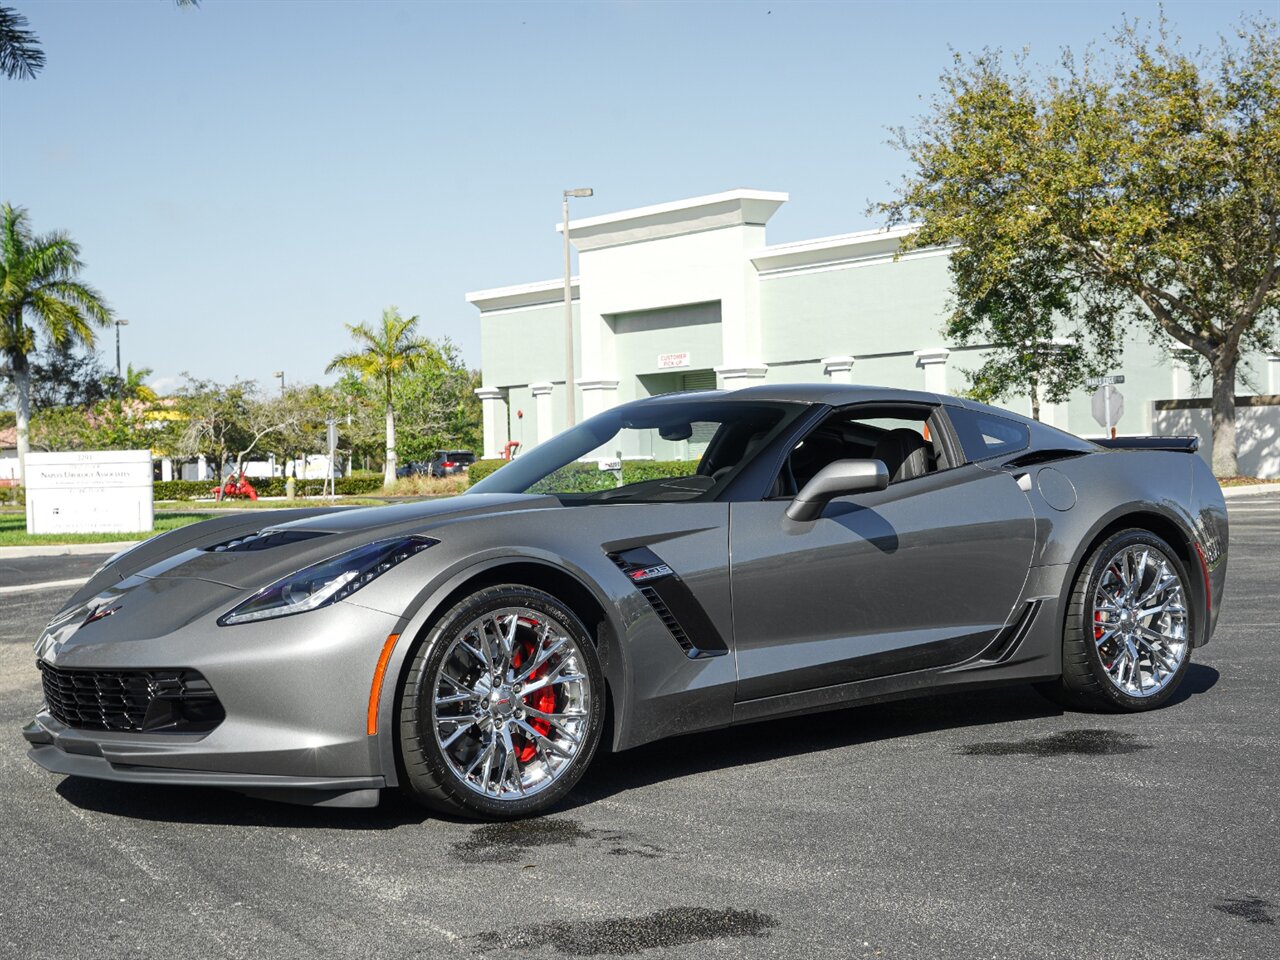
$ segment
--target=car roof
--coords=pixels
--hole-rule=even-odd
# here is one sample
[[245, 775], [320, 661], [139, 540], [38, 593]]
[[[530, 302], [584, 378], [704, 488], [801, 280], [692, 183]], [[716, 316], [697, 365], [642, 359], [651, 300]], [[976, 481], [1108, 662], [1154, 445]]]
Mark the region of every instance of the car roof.
[[954, 399], [932, 393], [874, 385], [806, 383], [764, 384], [732, 390], [708, 390], [664, 394], [637, 401], [643, 403], [679, 402], [694, 398], [726, 400], [785, 402], [839, 406], [866, 401], [937, 403]]
[[624, 406], [687, 402], [691, 399], [704, 398], [709, 400], [785, 402], [838, 407], [858, 403], [877, 402], [892, 403], [896, 402], [940, 404], [988, 413], [1024, 424], [1032, 430], [1034, 446], [1072, 445], [1066, 440], [1093, 445], [1061, 429], [1044, 424], [1005, 408], [996, 407], [967, 398], [879, 385], [857, 384], [793, 383], [789, 384], [764, 384], [733, 390], [714, 390], [675, 392], [632, 401]]

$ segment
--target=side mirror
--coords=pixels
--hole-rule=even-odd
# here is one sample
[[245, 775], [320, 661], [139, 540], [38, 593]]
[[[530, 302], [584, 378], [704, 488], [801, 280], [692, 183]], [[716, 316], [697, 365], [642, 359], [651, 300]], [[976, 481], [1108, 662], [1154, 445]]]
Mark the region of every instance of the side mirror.
[[818, 518], [829, 501], [837, 497], [872, 490], [883, 490], [889, 485], [889, 476], [886, 464], [879, 460], [850, 460], [834, 461], [823, 468], [806, 483], [786, 510], [786, 517], [798, 521], [810, 521]]

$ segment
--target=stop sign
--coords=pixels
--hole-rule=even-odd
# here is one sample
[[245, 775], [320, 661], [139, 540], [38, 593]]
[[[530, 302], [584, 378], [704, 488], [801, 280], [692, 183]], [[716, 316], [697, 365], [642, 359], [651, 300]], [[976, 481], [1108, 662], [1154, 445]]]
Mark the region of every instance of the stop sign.
[[[1120, 391], [1108, 384], [1099, 387], [1092, 395], [1092, 415], [1099, 425], [1108, 430], [1119, 422], [1124, 411], [1124, 398]], [[1108, 404], [1110, 415], [1108, 419]]]

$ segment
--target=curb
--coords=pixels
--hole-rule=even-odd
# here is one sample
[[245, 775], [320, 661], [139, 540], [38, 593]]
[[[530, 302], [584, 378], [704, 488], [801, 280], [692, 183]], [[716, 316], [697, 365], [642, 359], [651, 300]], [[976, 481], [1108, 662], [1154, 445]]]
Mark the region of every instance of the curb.
[[1261, 495], [1271, 493], [1280, 494], [1280, 484], [1254, 484], [1224, 488], [1222, 492], [1225, 499], [1229, 499]]
[[110, 555], [143, 541], [125, 541], [79, 544], [56, 544], [25, 546], [8, 546], [0, 547], [0, 560], [28, 557], [75, 556], [88, 555]]

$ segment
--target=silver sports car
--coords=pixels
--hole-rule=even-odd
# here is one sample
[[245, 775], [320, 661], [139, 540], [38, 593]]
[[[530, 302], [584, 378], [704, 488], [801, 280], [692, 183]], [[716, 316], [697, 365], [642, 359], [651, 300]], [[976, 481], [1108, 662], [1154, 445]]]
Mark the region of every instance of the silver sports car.
[[33, 761], [55, 773], [141, 783], [211, 785], [278, 799], [342, 806], [373, 805], [383, 789], [398, 787], [433, 808], [479, 818], [516, 818], [546, 809], [572, 789], [599, 748], [621, 750], [671, 735], [949, 688], [1029, 682], [1066, 705], [1093, 710], [1142, 711], [1166, 703], [1188, 670], [1192, 650], [1212, 636], [1225, 579], [1227, 517], [1220, 488], [1187, 439], [1147, 438], [1095, 443], [968, 400], [884, 388], [806, 385], [667, 395], [628, 403], [584, 421], [498, 470], [461, 497], [364, 509], [280, 510], [222, 517], [157, 536], [108, 561], [49, 624], [36, 645], [46, 703], [24, 731]]

